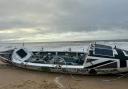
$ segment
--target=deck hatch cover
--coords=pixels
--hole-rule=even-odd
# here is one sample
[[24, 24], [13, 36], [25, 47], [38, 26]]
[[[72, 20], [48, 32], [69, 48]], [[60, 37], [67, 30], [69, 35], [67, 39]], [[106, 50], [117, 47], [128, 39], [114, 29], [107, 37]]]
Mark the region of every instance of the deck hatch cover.
[[28, 54], [22, 49], [21, 49], [16, 52], [21, 58], [23, 58]]

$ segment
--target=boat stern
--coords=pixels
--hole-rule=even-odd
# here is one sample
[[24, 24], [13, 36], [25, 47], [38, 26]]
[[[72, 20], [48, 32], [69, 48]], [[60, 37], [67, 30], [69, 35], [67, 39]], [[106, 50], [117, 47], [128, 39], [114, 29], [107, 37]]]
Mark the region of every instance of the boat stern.
[[14, 50], [12, 49], [13, 50], [1, 51], [0, 54], [0, 59], [1, 61], [6, 63], [10, 63], [12, 58], [11, 59], [12, 55], [12, 54]]

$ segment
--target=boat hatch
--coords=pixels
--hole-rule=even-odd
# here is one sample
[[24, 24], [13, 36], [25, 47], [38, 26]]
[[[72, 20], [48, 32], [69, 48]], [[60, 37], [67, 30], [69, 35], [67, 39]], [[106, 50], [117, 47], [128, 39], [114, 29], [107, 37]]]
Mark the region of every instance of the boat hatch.
[[21, 58], [23, 58], [27, 56], [27, 53], [22, 49], [21, 49], [16, 52]]

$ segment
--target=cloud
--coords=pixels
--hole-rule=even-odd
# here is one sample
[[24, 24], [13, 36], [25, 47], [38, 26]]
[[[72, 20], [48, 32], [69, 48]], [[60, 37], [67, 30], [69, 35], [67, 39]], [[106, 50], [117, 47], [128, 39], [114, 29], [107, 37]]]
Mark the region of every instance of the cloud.
[[[127, 39], [128, 37], [126, 34], [127, 33], [128, 25], [128, 5], [127, 7], [128, 1], [126, 0], [92, 0], [41, 0], [10, 0], [0, 0], [0, 40], [3, 41], [18, 41], [16, 42], [23, 41], [46, 41], [75, 40], [85, 40], [106, 39]], [[106, 33], [110, 35], [102, 37], [103, 33], [105, 35]], [[121, 31], [121, 34], [118, 33]]]
[[2, 31], [0, 31], [0, 38], [4, 38], [0, 41], [3, 42], [37, 42], [44, 41], [42, 42], [53, 41], [72, 41], [87, 40], [100, 40], [98, 39], [102, 40], [107, 39], [105, 40], [116, 39], [122, 39], [127, 38], [127, 36], [128, 30], [123, 30], [117, 29], [119, 30], [115, 29], [114, 29], [110, 31], [111, 30], [100, 30], [84, 32], [71, 32], [73, 31], [67, 32], [60, 32], [62, 33], [58, 32], [59, 33], [55, 32], [48, 32], [48, 30], [37, 30], [37, 28], [29, 28], [25, 29], [18, 29], [20, 30], [15, 29], [11, 30], [13, 29]]

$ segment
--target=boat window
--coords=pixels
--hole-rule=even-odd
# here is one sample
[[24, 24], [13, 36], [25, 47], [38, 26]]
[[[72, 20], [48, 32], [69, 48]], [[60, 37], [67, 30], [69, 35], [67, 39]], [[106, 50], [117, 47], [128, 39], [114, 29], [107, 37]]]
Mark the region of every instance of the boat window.
[[22, 49], [21, 49], [16, 52], [21, 58], [23, 58], [28, 54]]

